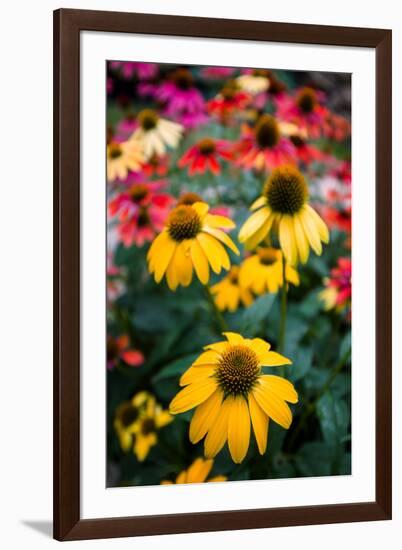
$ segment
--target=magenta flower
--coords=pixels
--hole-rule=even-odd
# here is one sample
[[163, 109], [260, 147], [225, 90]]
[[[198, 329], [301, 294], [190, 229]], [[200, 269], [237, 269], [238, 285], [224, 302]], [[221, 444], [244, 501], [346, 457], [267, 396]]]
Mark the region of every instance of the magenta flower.
[[149, 80], [153, 78], [157, 75], [158, 71], [158, 65], [153, 63], [129, 62], [111, 61], [109, 64], [110, 68], [119, 71], [122, 77], [128, 80], [136, 76], [139, 80]]

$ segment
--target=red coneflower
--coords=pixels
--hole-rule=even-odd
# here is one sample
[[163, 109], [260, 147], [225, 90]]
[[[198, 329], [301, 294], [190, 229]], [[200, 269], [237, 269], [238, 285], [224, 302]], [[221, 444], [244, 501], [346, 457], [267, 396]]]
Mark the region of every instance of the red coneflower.
[[191, 176], [198, 173], [203, 174], [209, 170], [214, 174], [219, 174], [221, 170], [219, 158], [229, 160], [231, 159], [231, 155], [228, 142], [221, 140], [216, 140], [212, 138], [204, 138], [188, 149], [178, 162], [178, 166], [181, 168], [188, 166], [188, 174]]

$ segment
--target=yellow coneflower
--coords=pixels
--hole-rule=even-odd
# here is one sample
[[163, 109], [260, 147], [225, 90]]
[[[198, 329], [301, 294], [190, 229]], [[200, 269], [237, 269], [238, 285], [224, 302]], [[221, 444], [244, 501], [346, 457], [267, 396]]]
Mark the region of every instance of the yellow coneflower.
[[165, 480], [160, 483], [164, 485], [193, 483], [216, 482], [222, 482], [227, 481], [227, 477], [222, 475], [215, 476], [207, 480], [207, 478], [213, 466], [214, 461], [210, 459], [197, 458], [187, 470], [180, 472], [175, 481]]
[[[282, 254], [281, 250], [270, 247], [258, 247], [255, 254], [246, 259], [241, 265], [239, 273], [239, 282], [241, 287], [250, 288], [255, 294], [259, 295], [267, 292], [276, 294], [283, 284], [283, 267]], [[288, 264], [286, 264], [285, 271], [285, 280], [290, 283], [297, 286], [299, 285], [299, 276], [296, 270]]]
[[298, 169], [293, 166], [286, 165], [274, 169], [264, 185], [263, 194], [251, 205], [251, 210], [255, 211], [246, 221], [240, 230], [239, 237], [240, 242], [244, 242], [249, 249], [255, 248], [272, 230], [278, 233], [280, 245], [287, 261], [294, 265], [300, 260], [303, 264], [308, 260], [310, 246], [316, 254], [321, 255], [322, 251], [321, 241], [325, 243], [329, 243], [329, 234], [327, 226], [318, 214], [308, 203], [309, 196], [307, 182]]
[[209, 206], [202, 202], [196, 202], [191, 205], [181, 204], [175, 207], [169, 215], [164, 229], [153, 242], [147, 255], [149, 271], [154, 274], [155, 281], [159, 283], [165, 274], [169, 288], [175, 292], [178, 285], [188, 286], [192, 282], [193, 268], [202, 284], [207, 284], [210, 276], [209, 265], [215, 273], [219, 274], [222, 268], [230, 270], [230, 259], [223, 245], [225, 245], [238, 255], [239, 251], [231, 239], [221, 228], [231, 229], [236, 225], [229, 219], [223, 216], [208, 214]]
[[249, 286], [244, 286], [239, 283], [239, 266], [232, 266], [230, 272], [218, 283], [211, 287], [211, 292], [214, 296], [215, 302], [220, 311], [228, 310], [232, 312], [236, 311], [241, 303], [247, 308], [254, 300], [253, 296], [249, 289]]
[[149, 159], [155, 154], [162, 157], [167, 151], [167, 147], [176, 148], [182, 136], [184, 129], [182, 125], [160, 117], [153, 109], [144, 109], [138, 115], [139, 126], [133, 134], [132, 139], [136, 139], [142, 144], [146, 158]]
[[128, 141], [122, 142], [111, 141], [107, 146], [107, 180], [112, 181], [119, 179], [123, 180], [127, 178], [129, 171], [139, 171], [141, 167], [141, 163], [145, 160], [143, 154], [141, 144], [136, 140], [132, 139]]
[[126, 452], [129, 451], [132, 446], [134, 438], [133, 439], [133, 434], [136, 429], [135, 425], [139, 418], [142, 409], [151, 395], [144, 391], [135, 395], [131, 400], [121, 403], [116, 410], [114, 422], [114, 427], [118, 436], [121, 448]]
[[197, 443], [205, 436], [204, 450], [206, 458], [213, 458], [223, 447], [227, 440], [232, 459], [236, 463], [242, 462], [248, 450], [250, 437], [250, 418], [260, 454], [264, 454], [267, 446], [268, 424], [271, 419], [286, 429], [290, 427], [292, 420], [292, 412], [286, 402], [294, 403], [298, 402], [298, 396], [292, 384], [285, 379], [277, 376], [263, 374], [262, 367], [266, 366], [270, 367], [291, 364], [290, 359], [270, 350], [270, 345], [260, 338], [246, 339], [239, 334], [228, 332], [224, 334], [228, 340], [207, 345], [205, 350], [183, 375], [179, 384], [185, 387], [173, 398], [169, 409], [172, 414], [182, 413], [196, 407], [190, 426], [189, 436], [192, 443]]
[[167, 410], [163, 410], [161, 406], [157, 403], [154, 397], [147, 392], [140, 392], [130, 401], [123, 403], [117, 408], [114, 425], [122, 448], [126, 453], [132, 448], [135, 455], [140, 462], [144, 461], [150, 450], [157, 442], [157, 432], [163, 427], [170, 423], [173, 419]]

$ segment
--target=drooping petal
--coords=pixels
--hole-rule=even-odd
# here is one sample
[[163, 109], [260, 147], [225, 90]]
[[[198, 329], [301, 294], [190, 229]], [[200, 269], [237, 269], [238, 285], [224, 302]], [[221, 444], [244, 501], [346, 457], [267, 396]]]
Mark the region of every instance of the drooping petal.
[[309, 213], [311, 217], [315, 220], [316, 226], [317, 226], [320, 238], [324, 243], [328, 244], [329, 240], [329, 233], [327, 225], [325, 223], [319, 215], [310, 205], [306, 204], [304, 207]]
[[258, 404], [269, 417], [284, 428], [288, 429], [292, 421], [292, 414], [289, 407], [285, 401], [277, 396], [267, 385], [262, 382], [262, 378], [260, 378], [253, 390], [253, 394]]
[[184, 412], [193, 408], [203, 402], [216, 390], [217, 386], [216, 380], [212, 378], [206, 378], [206, 379], [190, 384], [181, 390], [174, 398], [170, 404], [169, 410], [171, 414], [176, 414]]
[[214, 237], [219, 240], [223, 243], [236, 254], [239, 256], [240, 252], [232, 240], [226, 233], [219, 229], [212, 228], [207, 226], [204, 226], [203, 230]]
[[213, 458], [222, 448], [227, 441], [228, 433], [228, 424], [229, 412], [233, 397], [227, 397], [223, 402], [220, 408], [220, 410], [215, 421], [211, 426], [205, 440], [204, 453], [207, 458]]
[[204, 252], [214, 272], [218, 274], [221, 272], [221, 268], [224, 267], [227, 271], [230, 267], [230, 260], [228, 255], [224, 248], [220, 242], [210, 235], [206, 233], [199, 233], [196, 237]]
[[238, 464], [242, 462], [247, 453], [250, 437], [250, 416], [247, 403], [243, 396], [237, 396], [232, 399], [229, 413], [228, 430], [228, 441], [230, 453], [234, 462]]
[[261, 196], [255, 200], [250, 207], [250, 210], [253, 211], [258, 209], [262, 207], [267, 204], [267, 200], [265, 196]]
[[269, 419], [268, 417], [258, 404], [251, 392], [248, 396], [248, 401], [251, 419], [254, 432], [258, 448], [261, 455], [265, 453], [267, 445], [268, 429]]
[[220, 390], [216, 390], [209, 398], [197, 407], [190, 423], [189, 437], [191, 442], [194, 444], [201, 440], [215, 422], [220, 412], [222, 403], [223, 395]]
[[192, 279], [193, 267], [190, 256], [186, 250], [186, 243], [183, 241], [177, 246], [176, 251], [174, 258], [175, 268], [177, 271], [178, 278], [180, 283], [185, 287], [189, 286]]
[[309, 247], [308, 240], [306, 236], [299, 216], [295, 216], [293, 219], [294, 233], [298, 249], [299, 256], [302, 263], [304, 264], [307, 262], [309, 255]]
[[209, 208], [208, 204], [207, 204], [203, 202], [196, 202], [191, 205], [194, 210], [195, 210], [202, 220], [208, 212]]
[[319, 233], [314, 220], [308, 210], [303, 209], [298, 215], [300, 219], [306, 236], [312, 248], [317, 255], [321, 255], [322, 251], [322, 247], [320, 239]]
[[291, 403], [298, 403], [298, 395], [292, 383], [285, 379], [285, 378], [273, 375], [265, 375], [261, 377], [262, 383], [274, 391], [276, 395], [282, 399]]
[[264, 224], [245, 242], [245, 245], [248, 250], [253, 250], [257, 245], [261, 243], [268, 234], [269, 233], [275, 219], [275, 215], [271, 213]]
[[279, 228], [279, 237], [280, 245], [285, 256], [287, 261], [294, 265], [297, 263], [297, 248], [294, 235], [293, 228], [293, 224], [292, 219], [290, 215], [283, 215], [280, 221]]
[[235, 228], [235, 223], [227, 217], [215, 214], [207, 214], [204, 219], [204, 223], [210, 227], [217, 228], [222, 228], [231, 229]]
[[206, 285], [209, 281], [209, 266], [207, 258], [204, 252], [197, 239], [192, 240], [191, 253], [191, 258], [198, 278], [202, 284]]

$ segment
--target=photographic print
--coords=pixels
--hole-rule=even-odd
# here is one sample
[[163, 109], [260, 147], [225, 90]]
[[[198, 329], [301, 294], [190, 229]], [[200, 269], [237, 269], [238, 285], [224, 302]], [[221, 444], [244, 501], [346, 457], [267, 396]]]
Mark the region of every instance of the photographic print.
[[107, 104], [106, 153], [107, 219], [107, 345], [105, 366], [107, 379], [107, 487], [236, 481], [346, 475], [351, 474], [351, 213], [351, 74], [341, 73], [252, 68], [186, 66], [114, 60], [106, 63]]

